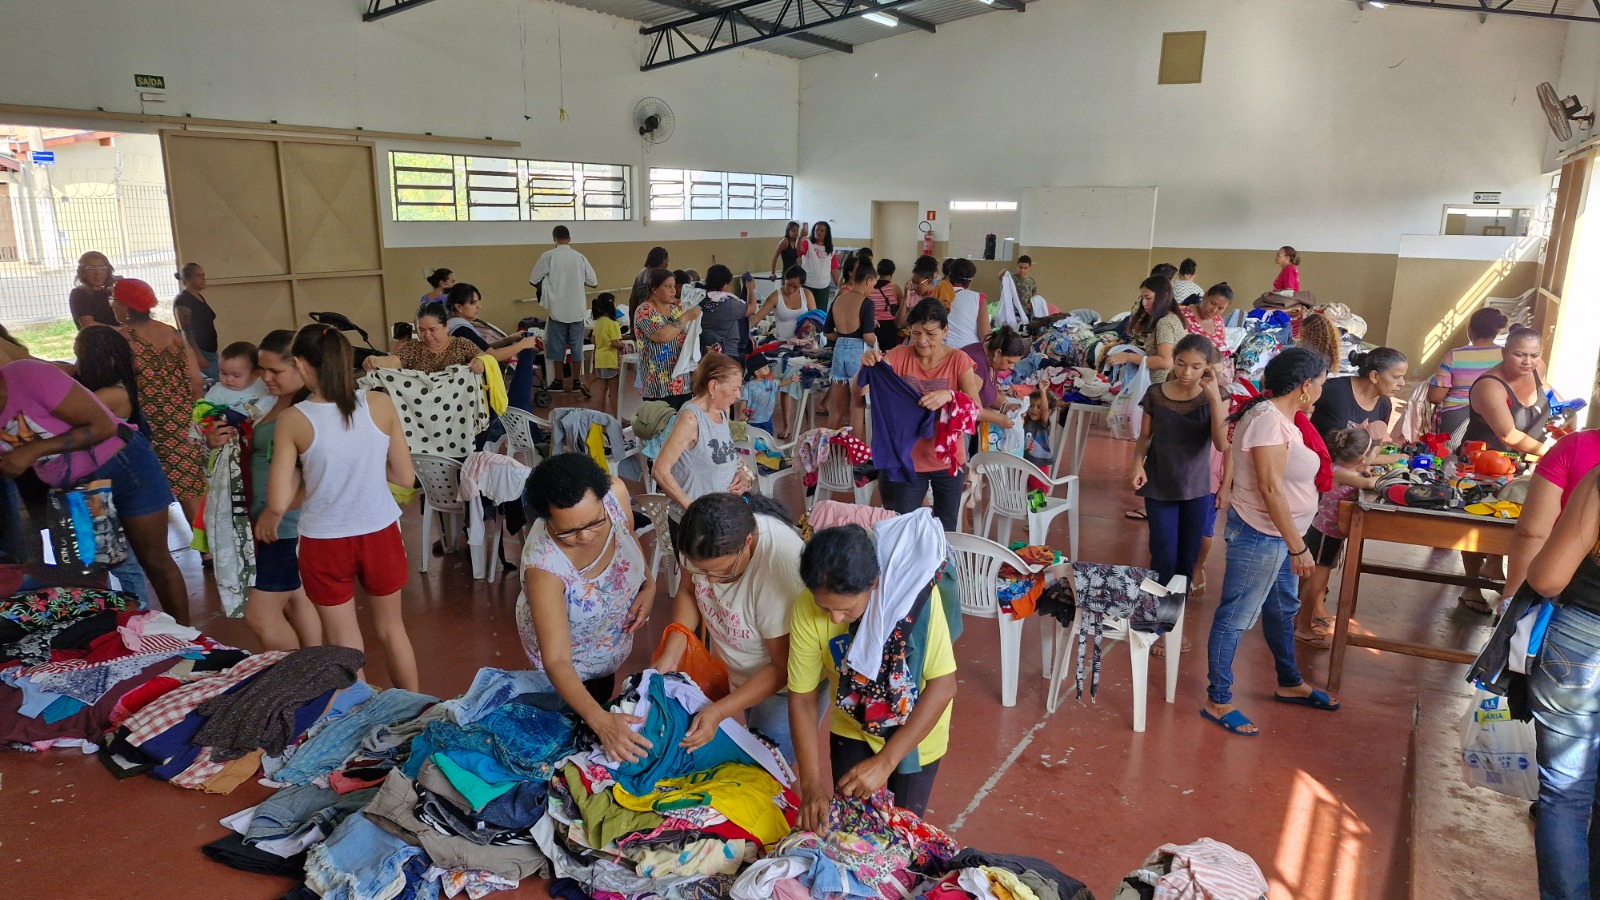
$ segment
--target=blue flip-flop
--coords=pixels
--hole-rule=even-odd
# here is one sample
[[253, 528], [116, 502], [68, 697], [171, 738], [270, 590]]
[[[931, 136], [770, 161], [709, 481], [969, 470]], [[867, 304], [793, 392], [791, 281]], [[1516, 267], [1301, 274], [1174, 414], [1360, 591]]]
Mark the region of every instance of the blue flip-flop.
[[1326, 692], [1321, 690], [1314, 690], [1306, 697], [1288, 697], [1274, 693], [1274, 698], [1277, 702], [1305, 706], [1324, 711], [1335, 711], [1339, 709], [1341, 704], [1334, 702]]
[[1255, 724], [1238, 709], [1232, 710], [1220, 718], [1209, 713], [1206, 709], [1202, 708], [1200, 712], [1202, 717], [1218, 725], [1231, 733], [1246, 737], [1254, 737], [1260, 734], [1259, 730], [1254, 732], [1248, 732], [1239, 730], [1244, 727]]

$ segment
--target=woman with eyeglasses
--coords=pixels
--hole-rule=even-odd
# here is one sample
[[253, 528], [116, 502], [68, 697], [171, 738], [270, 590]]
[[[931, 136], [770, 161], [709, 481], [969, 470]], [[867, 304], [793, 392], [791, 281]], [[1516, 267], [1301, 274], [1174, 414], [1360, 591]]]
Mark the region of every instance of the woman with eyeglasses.
[[611, 712], [605, 707], [615, 690], [615, 674], [632, 651], [633, 637], [649, 618], [656, 588], [633, 530], [629, 494], [622, 480], [610, 476], [588, 455], [568, 452], [548, 458], [530, 473], [523, 498], [531, 524], [522, 555], [523, 587], [516, 609], [517, 630], [534, 669], [543, 670], [566, 703], [595, 732], [609, 758], [621, 762], [635, 762], [649, 753], [650, 742], [629, 727], [643, 719]]
[[[780, 505], [769, 498], [714, 492], [698, 499], [686, 510], [678, 529], [676, 546], [683, 570], [674, 600], [674, 622], [695, 633], [704, 622], [712, 654], [727, 666], [732, 693], [699, 711], [681, 745], [692, 752], [715, 738], [721, 720], [742, 712], [747, 724], [773, 739], [788, 759], [794, 759], [786, 693], [790, 620], [793, 603], [803, 589], [798, 563], [805, 544]], [[678, 668], [688, 643], [683, 633], [669, 633], [654, 667], [665, 672]]]
[[95, 324], [103, 324], [115, 327], [120, 325], [111, 307], [114, 268], [103, 253], [96, 251], [88, 251], [79, 258], [76, 274], [76, 284], [69, 294], [69, 307], [74, 322], [79, 329]]

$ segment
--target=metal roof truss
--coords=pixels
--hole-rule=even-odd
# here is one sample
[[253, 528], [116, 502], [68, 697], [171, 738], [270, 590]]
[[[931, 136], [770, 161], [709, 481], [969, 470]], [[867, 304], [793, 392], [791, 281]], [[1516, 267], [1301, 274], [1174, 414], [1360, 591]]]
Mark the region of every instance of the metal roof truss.
[[[1379, 0], [1384, 5], [1460, 12], [1477, 13], [1483, 21], [1490, 15], [1503, 15], [1600, 24], [1600, 0]], [[1366, 1], [1362, 0], [1361, 5], [1366, 6]]]
[[[641, 70], [645, 71], [779, 38], [788, 38], [821, 44], [842, 52], [850, 52], [850, 45], [823, 39], [806, 32], [823, 26], [896, 9], [921, 0], [832, 0], [783, 0], [775, 14], [754, 15], [749, 11], [759, 6], [770, 6], [774, 0], [743, 0], [727, 6], [705, 9], [692, 16], [658, 25], [641, 28], [641, 34], [651, 39]], [[935, 32], [935, 24], [897, 11], [894, 16], [905, 24], [929, 32]], [[1024, 11], [1022, 0], [994, 0], [995, 7]], [[700, 35], [690, 33], [684, 28], [709, 22], [710, 34]]]

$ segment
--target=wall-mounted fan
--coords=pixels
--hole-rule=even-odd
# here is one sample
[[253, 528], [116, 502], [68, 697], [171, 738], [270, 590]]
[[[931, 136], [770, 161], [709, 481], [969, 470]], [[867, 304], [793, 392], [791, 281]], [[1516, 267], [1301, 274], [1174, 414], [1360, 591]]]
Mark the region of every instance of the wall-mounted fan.
[[1569, 96], [1564, 99], [1559, 98], [1554, 87], [1548, 81], [1538, 85], [1537, 91], [1542, 106], [1546, 114], [1551, 128], [1558, 140], [1565, 141], [1572, 139], [1571, 122], [1578, 122], [1582, 129], [1587, 130], [1595, 125], [1596, 115], [1586, 109], [1576, 96]]
[[641, 138], [650, 143], [661, 144], [670, 138], [674, 130], [675, 117], [671, 107], [664, 101], [655, 97], [647, 97], [638, 102], [633, 113], [633, 123]]

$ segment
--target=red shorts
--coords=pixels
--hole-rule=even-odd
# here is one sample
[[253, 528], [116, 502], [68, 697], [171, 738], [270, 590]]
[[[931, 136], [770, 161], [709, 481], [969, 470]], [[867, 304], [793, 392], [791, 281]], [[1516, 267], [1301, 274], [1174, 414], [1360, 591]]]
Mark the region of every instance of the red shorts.
[[354, 537], [319, 539], [302, 536], [299, 540], [299, 564], [302, 583], [308, 597], [315, 605], [336, 606], [353, 600], [357, 579], [370, 596], [384, 596], [398, 592], [407, 584], [409, 576], [408, 564], [399, 526], [398, 521], [382, 531]]

